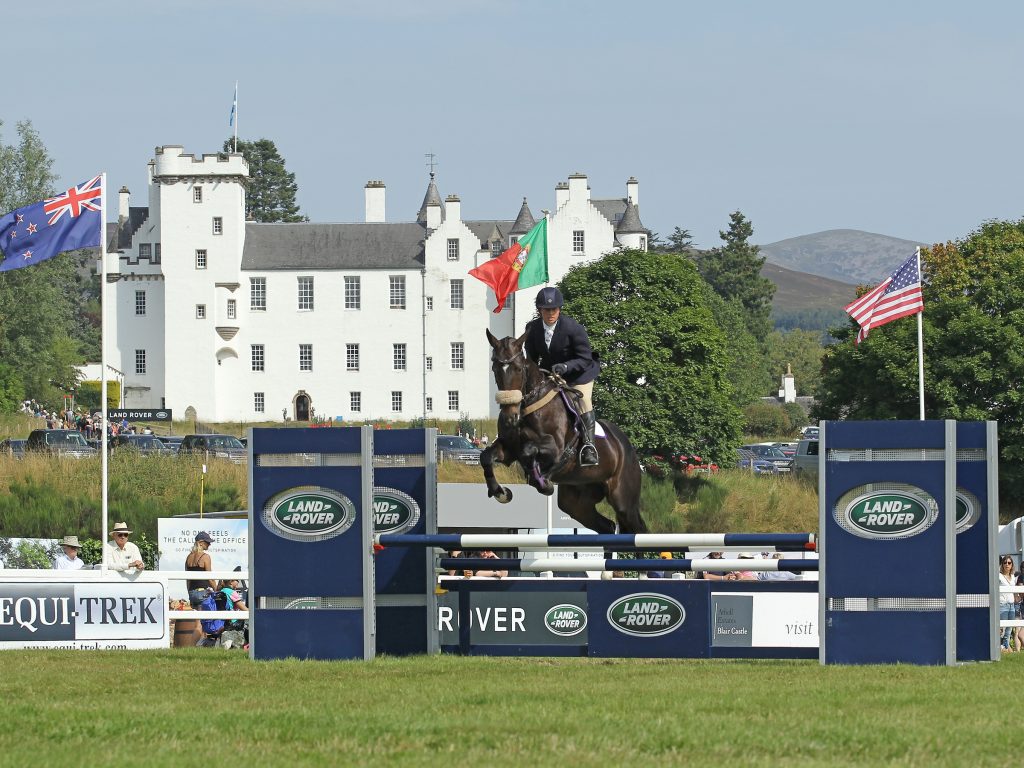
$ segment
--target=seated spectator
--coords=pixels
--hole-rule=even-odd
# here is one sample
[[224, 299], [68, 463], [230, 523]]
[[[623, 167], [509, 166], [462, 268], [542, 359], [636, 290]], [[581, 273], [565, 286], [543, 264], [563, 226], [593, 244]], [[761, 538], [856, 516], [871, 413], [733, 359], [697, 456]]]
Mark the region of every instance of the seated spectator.
[[118, 522], [111, 532], [114, 542], [107, 542], [103, 545], [108, 568], [115, 571], [126, 572], [132, 569], [143, 570], [145, 566], [140, 551], [136, 545], [127, 539], [132, 533], [125, 522]]
[[[757, 573], [757, 579], [763, 581], [776, 581], [795, 580], [800, 578], [798, 573], [791, 571], [763, 571]], [[783, 553], [777, 552], [769, 556], [773, 559], [779, 560], [783, 559]]]
[[[451, 550], [449, 553], [449, 557], [454, 558], [460, 558], [464, 555], [461, 550]], [[460, 574], [460, 572], [454, 569], [447, 570], [447, 575], [452, 576], [456, 576]], [[471, 576], [473, 572], [469, 571], [462, 571], [461, 575], [466, 576]]]
[[[492, 569], [490, 570], [484, 569], [475, 571], [475, 576], [485, 577], [500, 578], [507, 577], [509, 571], [505, 570]], [[496, 554], [492, 550], [486, 549], [479, 553], [479, 558], [494, 559], [498, 559]]]
[[[726, 580], [728, 573], [705, 571], [707, 572], [697, 571], [694, 577], [698, 579], [711, 580]], [[706, 559], [723, 559], [723, 553], [721, 552], [709, 552]]]
[[77, 536], [65, 536], [61, 543], [63, 554], [59, 555], [54, 562], [54, 569], [63, 570], [80, 570], [83, 566], [83, 561], [78, 557], [78, 553], [81, 547]]
[[[727, 580], [756, 580], [757, 576], [755, 572], [747, 570], [740, 570], [731, 572], [725, 575]], [[742, 552], [737, 555], [737, 559], [747, 559], [751, 560], [756, 558], [753, 554], [748, 552]]]

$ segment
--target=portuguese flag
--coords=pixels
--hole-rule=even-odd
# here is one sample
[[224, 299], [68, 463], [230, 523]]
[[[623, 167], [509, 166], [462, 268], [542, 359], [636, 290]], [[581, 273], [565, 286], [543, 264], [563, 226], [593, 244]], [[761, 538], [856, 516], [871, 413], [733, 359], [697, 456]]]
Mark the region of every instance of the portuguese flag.
[[504, 307], [508, 295], [515, 291], [548, 282], [547, 255], [547, 220], [545, 216], [534, 227], [515, 244], [498, 256], [469, 271], [469, 273], [489, 286], [494, 290], [497, 303], [494, 313], [499, 313]]

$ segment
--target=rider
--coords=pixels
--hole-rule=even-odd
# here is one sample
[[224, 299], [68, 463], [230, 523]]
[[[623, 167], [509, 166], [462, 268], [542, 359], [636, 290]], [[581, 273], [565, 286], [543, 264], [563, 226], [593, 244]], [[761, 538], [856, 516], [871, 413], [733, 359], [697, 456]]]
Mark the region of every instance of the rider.
[[598, 456], [594, 441], [596, 415], [593, 409], [592, 398], [593, 384], [600, 370], [599, 365], [591, 348], [587, 332], [584, 326], [569, 316], [561, 313], [564, 298], [557, 287], [544, 287], [537, 295], [535, 304], [541, 316], [529, 322], [526, 327], [525, 351], [528, 357], [540, 366], [565, 379], [567, 383], [581, 393], [581, 416], [584, 429], [584, 444], [580, 451], [579, 462], [581, 466], [593, 466], [598, 464]]

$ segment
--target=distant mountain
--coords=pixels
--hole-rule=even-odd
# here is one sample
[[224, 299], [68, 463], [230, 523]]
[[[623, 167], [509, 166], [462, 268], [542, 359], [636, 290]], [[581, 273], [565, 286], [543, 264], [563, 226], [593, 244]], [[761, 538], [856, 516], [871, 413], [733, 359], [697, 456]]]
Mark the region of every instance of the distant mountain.
[[926, 244], [857, 230], [840, 229], [821, 232], [788, 239], [760, 246], [760, 252], [767, 260], [765, 276], [772, 277], [767, 272], [769, 265], [776, 265], [795, 271], [819, 276], [846, 283], [861, 284], [878, 283], [886, 277], [921, 245]]
[[773, 309], [778, 310], [790, 311], [825, 308], [836, 308], [840, 310], [856, 297], [856, 284], [796, 271], [771, 263], [765, 263], [760, 274], [775, 283], [777, 289], [773, 301]]

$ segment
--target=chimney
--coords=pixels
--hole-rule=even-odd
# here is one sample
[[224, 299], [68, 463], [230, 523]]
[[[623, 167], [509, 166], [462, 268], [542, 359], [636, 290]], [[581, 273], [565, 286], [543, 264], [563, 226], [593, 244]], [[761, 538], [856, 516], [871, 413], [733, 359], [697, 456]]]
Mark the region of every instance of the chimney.
[[128, 219], [129, 215], [129, 210], [130, 192], [126, 186], [122, 186], [119, 191], [118, 212], [118, 225], [122, 227]]
[[426, 225], [429, 230], [434, 230], [438, 228], [442, 220], [440, 202], [432, 201], [426, 204]]
[[445, 200], [445, 219], [449, 221], [453, 221], [457, 222], [461, 221], [461, 202], [459, 197], [454, 194], [449, 194]]
[[566, 182], [560, 182], [556, 184], [555, 193], [555, 211], [559, 210], [569, 199], [569, 184]]
[[638, 190], [639, 185], [637, 179], [631, 176], [626, 182], [627, 200], [632, 201], [635, 206], [639, 207]]
[[386, 190], [384, 182], [380, 180], [372, 180], [367, 182], [364, 189], [365, 193], [365, 223], [376, 223], [385, 222], [385, 194]]
[[576, 172], [569, 177], [569, 199], [579, 201], [589, 201], [590, 197], [590, 192], [586, 175]]

